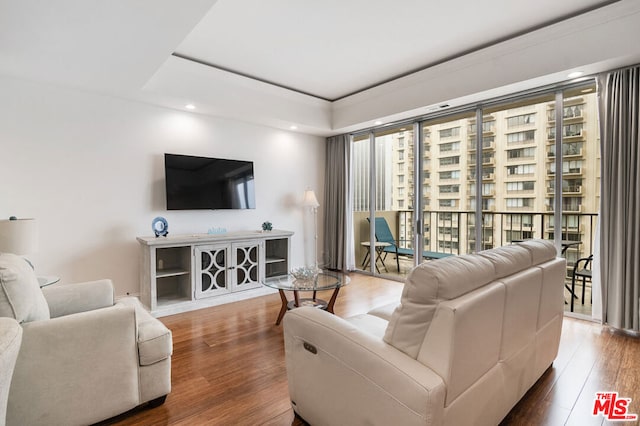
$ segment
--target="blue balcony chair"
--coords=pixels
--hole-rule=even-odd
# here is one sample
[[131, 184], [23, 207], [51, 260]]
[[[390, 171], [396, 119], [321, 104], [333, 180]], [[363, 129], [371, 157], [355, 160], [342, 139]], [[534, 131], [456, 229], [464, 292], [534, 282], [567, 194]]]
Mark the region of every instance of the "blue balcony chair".
[[[399, 241], [395, 239], [385, 218], [383, 217], [375, 217], [375, 235], [376, 241], [390, 244], [383, 249], [384, 255], [381, 259], [383, 266], [386, 259], [386, 256], [390, 253], [394, 254], [396, 258], [397, 269], [400, 273], [399, 256], [414, 256], [414, 249], [399, 247]], [[453, 255], [450, 253], [443, 253], [424, 250], [423, 253], [423, 257], [427, 259], [437, 259], [447, 257]], [[366, 221], [370, 221], [368, 217]]]

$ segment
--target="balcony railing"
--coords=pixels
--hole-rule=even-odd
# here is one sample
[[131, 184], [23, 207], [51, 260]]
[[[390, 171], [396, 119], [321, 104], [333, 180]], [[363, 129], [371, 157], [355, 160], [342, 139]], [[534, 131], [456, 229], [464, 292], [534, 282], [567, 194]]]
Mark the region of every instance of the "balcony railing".
[[[429, 243], [424, 246], [424, 250], [457, 254], [475, 253], [475, 212], [468, 210], [457, 210], [451, 209], [428, 210], [423, 212], [422, 222], [423, 240]], [[554, 226], [553, 212], [499, 211], [483, 211], [482, 216], [482, 227], [483, 239], [479, 248], [484, 249], [508, 244], [517, 239], [535, 238], [552, 239], [555, 231]], [[597, 214], [574, 211], [563, 211], [561, 232], [563, 240], [576, 240], [581, 242], [571, 254], [573, 260], [568, 259], [570, 268], [575, 259], [588, 256], [592, 253]], [[376, 212], [376, 217], [381, 216], [385, 217], [395, 237], [400, 241], [399, 246], [409, 248], [413, 247], [413, 236], [414, 212], [410, 210]], [[368, 212], [354, 212], [354, 225], [357, 256], [364, 257], [363, 247], [358, 243], [369, 239], [369, 231]], [[448, 242], [441, 246], [439, 243], [444, 241]]]

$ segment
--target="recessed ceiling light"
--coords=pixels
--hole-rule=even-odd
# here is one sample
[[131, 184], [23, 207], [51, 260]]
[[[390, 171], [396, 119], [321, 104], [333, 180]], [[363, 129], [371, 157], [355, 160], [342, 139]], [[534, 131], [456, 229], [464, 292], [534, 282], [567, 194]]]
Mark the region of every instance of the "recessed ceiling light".
[[378, 120], [373, 124], [378, 125], [382, 125], [383, 123], [382, 121]]
[[568, 78], [572, 79], [575, 78], [582, 76], [584, 73], [581, 71], [576, 71], [569, 74], [568, 73]]
[[185, 104], [185, 108], [189, 110], [194, 110], [196, 109], [195, 105], [191, 104], [187, 104], [186, 106]]
[[291, 125], [290, 128], [292, 130], [297, 130], [298, 127], [295, 125]]

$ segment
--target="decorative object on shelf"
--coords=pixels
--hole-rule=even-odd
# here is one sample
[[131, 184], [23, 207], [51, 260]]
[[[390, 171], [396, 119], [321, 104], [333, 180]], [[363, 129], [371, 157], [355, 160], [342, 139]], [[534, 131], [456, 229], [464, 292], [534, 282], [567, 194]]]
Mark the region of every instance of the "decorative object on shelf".
[[152, 224], [152, 228], [156, 237], [162, 236], [166, 237], [168, 233], [168, 224], [165, 218], [161, 217], [157, 217], [153, 219]]
[[299, 267], [291, 270], [291, 275], [297, 280], [314, 280], [321, 271], [317, 268], [313, 267]]
[[227, 229], [222, 227], [213, 227], [208, 229], [207, 234], [212, 235], [225, 234], [227, 231]]
[[[12, 215], [8, 220], [0, 220], [0, 252], [11, 253], [21, 256], [26, 256], [35, 253], [38, 248], [38, 232], [36, 220], [31, 218], [27, 219], [19, 219]], [[32, 267], [34, 266], [27, 260]]]
[[291, 270], [291, 274], [295, 280], [295, 284], [296, 288], [301, 289], [312, 289], [317, 281], [318, 274], [322, 271], [316, 267], [299, 267]]
[[318, 270], [317, 251], [317, 241], [318, 237], [317, 232], [317, 210], [319, 206], [319, 203], [313, 190], [309, 189], [304, 191], [304, 196], [302, 205], [311, 209], [314, 215], [314, 265], [316, 270]]
[[269, 221], [265, 221], [262, 225], [262, 230], [265, 231], [272, 231], [272, 223]]

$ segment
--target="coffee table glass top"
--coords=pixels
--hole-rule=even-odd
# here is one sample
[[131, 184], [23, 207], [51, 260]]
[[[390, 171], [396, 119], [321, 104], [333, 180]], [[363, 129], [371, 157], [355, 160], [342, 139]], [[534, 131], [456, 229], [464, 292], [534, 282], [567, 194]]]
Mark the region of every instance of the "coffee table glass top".
[[299, 291], [320, 291], [334, 289], [347, 285], [350, 281], [350, 278], [344, 274], [332, 272], [323, 272], [318, 274], [317, 279], [306, 280], [296, 279], [291, 275], [266, 279], [263, 283], [266, 286], [280, 290]]

